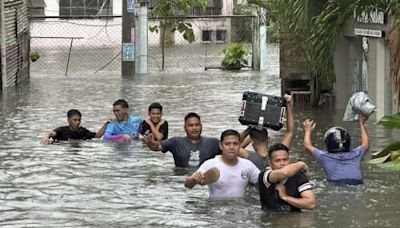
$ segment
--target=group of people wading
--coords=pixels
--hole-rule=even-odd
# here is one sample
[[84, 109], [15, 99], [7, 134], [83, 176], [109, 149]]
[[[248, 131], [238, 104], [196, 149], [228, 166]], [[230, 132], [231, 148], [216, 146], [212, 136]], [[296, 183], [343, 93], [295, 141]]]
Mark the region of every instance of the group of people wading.
[[[95, 133], [80, 126], [82, 115], [77, 109], [68, 110], [67, 119], [69, 125], [57, 128], [46, 134], [42, 140], [43, 145], [59, 140], [102, 138], [105, 140], [120, 143], [126, 143], [136, 139], [142, 139], [150, 150], [172, 153], [176, 167], [197, 167], [196, 171], [185, 180], [185, 187], [192, 188], [197, 185], [208, 185], [211, 198], [218, 199], [244, 197], [248, 185], [258, 187], [262, 209], [274, 211], [299, 211], [303, 209], [313, 210], [316, 206], [316, 199], [313, 191], [314, 185], [308, 178], [306, 174], [308, 167], [303, 161], [290, 162], [289, 150], [294, 138], [294, 121], [291, 100], [291, 95], [284, 94], [287, 104], [287, 127], [282, 141], [268, 146], [268, 130], [249, 127], [241, 133], [233, 129], [229, 129], [222, 132], [220, 139], [202, 136], [202, 124], [200, 116], [192, 111], [184, 116], [184, 128], [186, 136], [168, 138], [168, 123], [162, 116], [162, 106], [158, 103], [151, 104], [148, 109], [148, 116], [144, 119], [139, 116], [130, 116], [128, 102], [121, 99], [114, 102], [113, 107], [114, 116], [110, 118]], [[311, 135], [316, 126], [315, 122], [308, 119], [303, 122], [304, 132], [304, 147], [324, 169], [326, 180], [335, 184], [346, 184], [355, 185], [363, 183], [360, 164], [369, 147], [368, 134], [364, 125], [367, 118], [361, 115], [359, 122], [361, 137], [361, 145], [353, 149], [350, 148], [351, 137], [345, 129], [338, 127], [333, 127], [327, 131], [324, 138], [327, 150], [322, 150], [315, 147], [312, 142]], [[251, 142], [254, 151], [245, 150]]]

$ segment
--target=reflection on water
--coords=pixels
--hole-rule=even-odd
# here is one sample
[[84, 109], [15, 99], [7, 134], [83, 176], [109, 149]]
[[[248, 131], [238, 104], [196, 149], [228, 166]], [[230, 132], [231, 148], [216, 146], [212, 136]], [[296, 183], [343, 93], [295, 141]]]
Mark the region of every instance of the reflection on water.
[[[137, 76], [133, 79], [110, 75], [99, 76], [72, 75], [67, 77], [55, 75], [37, 75], [32, 77], [29, 83], [4, 93], [0, 98], [0, 225], [6, 227], [222, 227], [357, 227], [396, 226], [400, 221], [400, 208], [396, 201], [399, 197], [399, 173], [385, 171], [363, 163], [364, 186], [354, 188], [329, 186], [324, 180], [322, 170], [302, 149], [302, 122], [307, 116], [316, 119], [318, 125], [313, 140], [321, 142], [325, 130], [336, 123], [348, 128], [352, 135], [354, 144], [359, 143], [358, 126], [354, 123], [341, 124], [342, 111], [313, 110], [297, 108], [295, 117], [297, 132], [291, 157], [306, 161], [311, 167], [309, 177], [317, 183], [316, 192], [319, 205], [314, 212], [296, 213], [263, 213], [260, 209], [257, 192], [252, 189], [245, 199], [237, 200], [213, 201], [208, 199], [208, 188], [196, 186], [193, 190], [184, 189], [183, 183], [190, 170], [174, 168], [172, 155], [150, 151], [144, 147], [140, 141], [118, 145], [97, 140], [60, 143], [47, 146], [40, 145], [40, 137], [48, 130], [66, 124], [66, 111], [71, 108], [78, 108], [83, 114], [82, 125], [96, 131], [112, 112], [111, 104], [117, 99], [122, 98], [129, 100], [132, 114], [144, 116], [150, 103], [157, 101], [164, 105], [165, 115], [169, 122], [171, 136], [183, 136], [183, 116], [190, 111], [198, 112], [202, 116], [205, 135], [218, 137], [225, 128], [245, 129], [237, 120], [243, 91], [249, 89], [272, 94], [279, 94], [280, 79], [275, 75], [245, 71], [238, 73], [214, 71], [202, 74], [156, 75]], [[395, 134], [369, 122], [367, 127], [371, 135], [371, 150], [376, 150], [396, 138]], [[281, 132], [271, 132], [271, 141], [275, 142], [282, 136]]]

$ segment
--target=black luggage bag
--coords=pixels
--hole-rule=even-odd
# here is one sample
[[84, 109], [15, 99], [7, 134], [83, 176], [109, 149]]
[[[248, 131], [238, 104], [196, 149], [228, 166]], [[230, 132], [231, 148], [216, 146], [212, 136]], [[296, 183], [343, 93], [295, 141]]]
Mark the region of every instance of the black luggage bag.
[[246, 91], [243, 95], [242, 104], [241, 110], [239, 118], [239, 122], [244, 125], [254, 126], [260, 128], [269, 128], [278, 131], [283, 127], [284, 116], [286, 111], [286, 101], [284, 98], [280, 97], [257, 93], [257, 92]]

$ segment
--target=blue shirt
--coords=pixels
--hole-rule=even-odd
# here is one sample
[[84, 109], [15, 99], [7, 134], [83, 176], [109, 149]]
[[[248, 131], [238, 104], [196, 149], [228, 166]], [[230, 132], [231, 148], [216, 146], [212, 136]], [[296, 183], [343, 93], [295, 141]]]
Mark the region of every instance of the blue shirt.
[[129, 135], [132, 137], [138, 137], [139, 135], [139, 131], [140, 125], [142, 121], [142, 117], [138, 116], [129, 116], [128, 120], [127, 122], [123, 121], [114, 121], [108, 124], [103, 138], [108, 140], [112, 140], [112, 136], [121, 135], [125, 135], [123, 134]]
[[361, 170], [361, 162], [365, 155], [365, 149], [361, 144], [359, 147], [355, 148], [348, 152], [340, 153], [330, 153], [316, 148], [312, 153], [313, 156], [323, 168], [325, 173], [326, 178], [328, 181], [340, 184], [352, 184], [354, 185], [359, 184], [363, 184], [363, 180]]

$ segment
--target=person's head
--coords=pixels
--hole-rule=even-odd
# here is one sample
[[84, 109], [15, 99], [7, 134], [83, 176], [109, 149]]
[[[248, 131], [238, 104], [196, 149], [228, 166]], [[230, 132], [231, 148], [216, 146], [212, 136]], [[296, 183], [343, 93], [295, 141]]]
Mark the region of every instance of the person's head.
[[251, 128], [249, 133], [251, 140], [252, 138], [253, 143], [258, 144], [262, 144], [267, 146], [268, 144], [268, 131], [265, 129], [264, 128], [260, 130], [260, 129], [255, 128]]
[[268, 152], [269, 160], [269, 164], [273, 170], [282, 168], [288, 165], [289, 163], [289, 149], [284, 144], [280, 143], [276, 143], [269, 148]]
[[149, 116], [151, 121], [155, 124], [159, 123], [161, 119], [162, 115], [162, 107], [160, 103], [152, 103], [148, 108], [148, 114]]
[[70, 109], [67, 113], [67, 119], [70, 127], [74, 129], [78, 129], [80, 126], [81, 120], [81, 116], [82, 116], [79, 110], [74, 109]]
[[230, 129], [229, 130], [225, 130], [221, 135], [220, 142], [220, 147], [222, 151], [222, 155], [223, 157], [228, 159], [232, 159], [236, 158], [240, 150], [240, 134], [236, 130]]
[[344, 128], [340, 127], [333, 127], [329, 129], [325, 133], [324, 137], [324, 141], [328, 152], [331, 153], [335, 153], [348, 152], [350, 151], [351, 139], [350, 135]]
[[121, 121], [125, 119], [128, 115], [129, 107], [128, 102], [122, 99], [119, 99], [113, 103], [113, 111], [115, 116], [118, 121]]
[[191, 112], [187, 114], [184, 119], [185, 122], [184, 127], [185, 131], [190, 139], [199, 139], [201, 134], [202, 128], [201, 120], [199, 115], [197, 113]]

